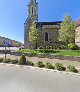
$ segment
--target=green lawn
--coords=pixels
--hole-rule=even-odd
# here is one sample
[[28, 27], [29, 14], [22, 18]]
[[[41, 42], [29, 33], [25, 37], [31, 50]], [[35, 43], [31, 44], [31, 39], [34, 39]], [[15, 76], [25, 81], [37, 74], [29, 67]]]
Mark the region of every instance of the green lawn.
[[37, 50], [34, 50], [24, 49], [22, 50], [18, 50], [18, 52], [28, 52], [36, 54], [41, 54], [48, 53], [46, 54], [50, 53], [48, 54], [54, 54], [66, 56], [80, 56], [80, 51], [68, 50], [59, 50], [61, 51], [55, 50], [46, 52]]
[[80, 51], [76, 51], [68, 50], [63, 50], [65, 51], [61, 51], [54, 53], [56, 54], [66, 56], [80, 56]]
[[37, 50], [33, 50], [27, 49], [23, 49], [21, 50], [16, 51], [19, 52], [24, 52], [24, 53], [28, 52], [38, 54], [40, 52]]

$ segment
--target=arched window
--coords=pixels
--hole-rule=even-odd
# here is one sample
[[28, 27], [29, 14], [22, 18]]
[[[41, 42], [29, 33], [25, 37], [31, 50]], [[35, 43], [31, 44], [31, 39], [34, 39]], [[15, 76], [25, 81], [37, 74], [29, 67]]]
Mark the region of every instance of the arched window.
[[32, 16], [33, 14], [34, 10], [33, 12], [33, 6], [32, 9]]
[[34, 8], [34, 15], [36, 15], [36, 8]]
[[46, 31], [45, 36], [45, 41], [48, 41], [48, 33]]

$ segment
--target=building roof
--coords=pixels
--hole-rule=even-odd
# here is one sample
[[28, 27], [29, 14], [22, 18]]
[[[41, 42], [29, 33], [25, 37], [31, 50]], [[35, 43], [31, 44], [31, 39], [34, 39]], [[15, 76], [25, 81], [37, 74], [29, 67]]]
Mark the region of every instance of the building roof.
[[38, 22], [38, 24], [47, 25], [61, 25], [59, 24], [63, 21], [56, 21], [54, 22]]
[[75, 23], [77, 27], [80, 26], [80, 17], [79, 19], [75, 21]]
[[56, 21], [54, 22], [39, 22], [37, 23], [37, 27], [40, 27], [38, 26], [42, 27], [44, 25], [59, 25], [63, 22], [61, 21]]

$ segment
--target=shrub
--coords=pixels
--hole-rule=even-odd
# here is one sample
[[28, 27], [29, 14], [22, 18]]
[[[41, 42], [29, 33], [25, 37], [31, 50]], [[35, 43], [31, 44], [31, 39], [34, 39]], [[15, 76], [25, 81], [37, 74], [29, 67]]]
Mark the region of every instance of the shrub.
[[18, 59], [14, 59], [16, 60], [13, 60], [9, 63], [13, 64], [17, 64], [18, 63]]
[[63, 66], [61, 63], [56, 63], [55, 65], [57, 70], [61, 71], [65, 71], [67, 69], [64, 67]]
[[71, 72], [78, 73], [78, 71], [74, 66], [68, 65], [67, 68], [69, 72]]
[[21, 55], [20, 59], [18, 63], [20, 65], [26, 65], [26, 60], [25, 55]]
[[52, 46], [52, 49], [56, 49], [55, 50], [59, 48], [57, 47], [59, 46], [56, 45]]
[[10, 58], [8, 59], [4, 59], [3, 61], [4, 63], [8, 63], [12, 61]]
[[34, 66], [34, 63], [30, 61], [28, 61], [27, 60], [26, 65]]
[[37, 66], [41, 68], [45, 67], [46, 66], [42, 63], [44, 62], [39, 61], [37, 64]]
[[32, 52], [31, 55], [37, 55], [37, 53], [36, 52]]
[[52, 49], [52, 46], [46, 46], [45, 49]]
[[39, 50], [44, 49], [44, 48], [45, 47], [42, 46], [38, 47]]
[[68, 43], [68, 48], [72, 50], [79, 50], [79, 46], [75, 45], [77, 44], [70, 43], [69, 45]]
[[74, 50], [79, 50], [80, 48], [79, 46], [75, 44], [75, 46]]
[[38, 54], [37, 56], [40, 58], [45, 58], [45, 55]]
[[42, 53], [48, 53], [46, 54], [50, 53], [54, 53], [56, 52], [52, 49], [42, 49], [38, 51]]
[[48, 49], [44, 49], [44, 53], [53, 53], [55, 51]]
[[4, 58], [0, 58], [0, 64], [2, 62]]
[[60, 44], [59, 49], [66, 49], [66, 46], [65, 45], [61, 45]]
[[50, 46], [46, 46], [45, 49], [50, 49]]
[[54, 69], [53, 65], [51, 63], [47, 62], [45, 66], [46, 68], [50, 69]]

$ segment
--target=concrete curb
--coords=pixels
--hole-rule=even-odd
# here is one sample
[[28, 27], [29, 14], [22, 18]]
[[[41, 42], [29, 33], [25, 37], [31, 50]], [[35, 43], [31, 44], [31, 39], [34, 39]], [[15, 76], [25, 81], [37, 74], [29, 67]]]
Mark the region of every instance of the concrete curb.
[[12, 66], [16, 67], [27, 68], [39, 70], [50, 72], [55, 72], [60, 73], [73, 75], [78, 76], [80, 76], [80, 74], [76, 73], [68, 72], [55, 70], [43, 68], [34, 67], [30, 66], [20, 65], [12, 64], [0, 63], [0, 65], [2, 65]]

